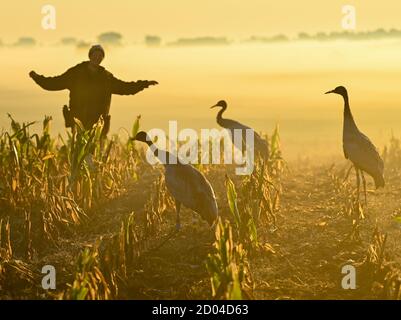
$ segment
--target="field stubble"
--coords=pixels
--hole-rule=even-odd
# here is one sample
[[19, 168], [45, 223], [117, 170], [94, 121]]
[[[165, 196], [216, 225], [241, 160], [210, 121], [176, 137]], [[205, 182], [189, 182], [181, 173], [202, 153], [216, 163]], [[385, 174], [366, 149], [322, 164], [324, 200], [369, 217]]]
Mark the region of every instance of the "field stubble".
[[[128, 142], [123, 142], [117, 136], [101, 141], [102, 122], [89, 132], [79, 128], [65, 140], [49, 137], [50, 118], [44, 119], [42, 135], [31, 135], [28, 128], [33, 124], [19, 124], [11, 118], [11, 130], [0, 135], [0, 298], [69, 299], [346, 299], [400, 298], [400, 254], [398, 249], [401, 238], [400, 176], [401, 172], [401, 148], [399, 140], [393, 138], [382, 152], [386, 167], [386, 188], [372, 191], [373, 184], [368, 178], [368, 201], [367, 206], [356, 196], [353, 176], [344, 181], [348, 163], [287, 163], [282, 159], [278, 127], [269, 137], [270, 153], [268, 163], [259, 161], [252, 175], [245, 177], [235, 175], [233, 166], [219, 165], [197, 166], [211, 182], [216, 192], [220, 215], [216, 228], [212, 230], [197, 216], [196, 222], [188, 209], [183, 210], [183, 228], [178, 234], [174, 230], [175, 213], [173, 201], [167, 191], [160, 166], [153, 167], [146, 163], [144, 152], [132, 140], [139, 128], [139, 116], [128, 135]], [[355, 265], [357, 272], [357, 290], [344, 290], [341, 286], [341, 267], [347, 264]], [[54, 265], [57, 272], [57, 290], [42, 290], [41, 285], [41, 267], [48, 264]]]

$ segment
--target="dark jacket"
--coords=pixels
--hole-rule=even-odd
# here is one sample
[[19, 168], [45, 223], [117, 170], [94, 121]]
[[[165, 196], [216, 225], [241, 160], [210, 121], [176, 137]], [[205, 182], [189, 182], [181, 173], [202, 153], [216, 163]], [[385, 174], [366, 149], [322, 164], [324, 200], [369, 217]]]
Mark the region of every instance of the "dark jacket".
[[[109, 113], [112, 94], [127, 95], [132, 95], [148, 87], [147, 81], [127, 82], [122, 81], [114, 77], [112, 73], [108, 72], [105, 68], [100, 65], [96, 71], [89, 70], [89, 61], [85, 61], [69, 69], [64, 73], [58, 76], [52, 77], [47, 77], [40, 75], [33, 76], [33, 80], [44, 89], [53, 91], [66, 89], [70, 90], [69, 111], [71, 118], [74, 117], [80, 120], [86, 129], [90, 129], [99, 119], [102, 114], [104, 119], [109, 121]], [[71, 121], [66, 118], [66, 122], [66, 126], [71, 126]], [[63, 112], [66, 117], [66, 106]]]

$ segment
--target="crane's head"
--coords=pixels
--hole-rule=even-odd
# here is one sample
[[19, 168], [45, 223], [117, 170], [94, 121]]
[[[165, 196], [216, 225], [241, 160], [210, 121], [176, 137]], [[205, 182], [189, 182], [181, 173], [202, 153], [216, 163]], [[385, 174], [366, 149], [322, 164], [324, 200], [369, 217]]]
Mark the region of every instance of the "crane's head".
[[150, 144], [152, 144], [152, 140], [150, 138], [147, 134], [146, 132], [142, 131], [141, 131], [136, 134], [136, 136], [132, 139], [135, 140], [140, 141], [145, 143], [149, 145]]
[[345, 87], [343, 86], [339, 86], [337, 87], [333, 90], [327, 92], [324, 94], [334, 93], [338, 94], [344, 97], [345, 96], [347, 95], [347, 91]]
[[224, 109], [228, 108], [227, 107], [227, 104], [225, 100], [219, 100], [217, 104], [211, 107], [211, 108], [220, 107]]

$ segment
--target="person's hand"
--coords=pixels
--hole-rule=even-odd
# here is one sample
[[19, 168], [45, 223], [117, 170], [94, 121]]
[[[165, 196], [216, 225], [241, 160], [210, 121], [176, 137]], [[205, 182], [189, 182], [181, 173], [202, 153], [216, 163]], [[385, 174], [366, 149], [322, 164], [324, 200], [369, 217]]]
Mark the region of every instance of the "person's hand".
[[157, 85], [158, 83], [159, 82], [153, 80], [151, 81], [147, 81], [147, 83], [149, 86], [153, 85]]
[[156, 85], [159, 83], [156, 81], [140, 80], [136, 82], [139, 83], [143, 88], [147, 88], [152, 85]]
[[33, 78], [37, 77], [38, 75], [35, 71], [31, 71], [29, 74], [30, 77]]

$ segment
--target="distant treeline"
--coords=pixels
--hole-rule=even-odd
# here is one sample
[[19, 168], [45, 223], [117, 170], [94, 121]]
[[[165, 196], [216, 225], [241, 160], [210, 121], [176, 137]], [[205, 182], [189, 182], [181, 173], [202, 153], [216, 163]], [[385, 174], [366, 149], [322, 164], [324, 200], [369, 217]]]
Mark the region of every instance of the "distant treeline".
[[285, 35], [281, 34], [270, 37], [253, 36], [245, 40], [245, 42], [266, 42], [270, 43], [275, 42], [284, 42], [294, 40], [301, 40], [299, 41], [308, 40], [322, 41], [339, 40], [375, 40], [397, 38], [401, 38], [401, 30], [397, 29], [393, 29], [387, 30], [381, 28], [374, 31], [360, 31], [362, 32], [342, 31], [343, 32], [336, 31], [327, 33], [323, 32], [319, 32], [314, 34], [309, 34], [305, 32], [300, 32], [296, 37], [292, 39]]
[[[305, 32], [300, 32], [296, 37], [290, 37], [283, 34], [279, 34], [272, 36], [258, 36], [254, 35], [240, 41], [243, 43], [276, 43], [292, 41], [313, 41], [356, 40], [370, 40], [393, 39], [401, 38], [401, 30], [397, 29], [391, 29], [387, 30], [380, 28], [373, 31], [362, 31], [358, 32], [348, 31], [320, 32], [314, 34], [310, 34]], [[200, 37], [178, 38], [177, 40], [163, 43], [162, 38], [156, 35], [145, 35], [147, 36], [140, 42], [150, 47], [167, 46], [180, 46], [184, 47], [193, 46], [218, 46], [231, 44], [236, 42], [225, 37], [218, 37], [208, 36]], [[123, 36], [117, 32], [106, 32], [99, 35], [95, 42], [112, 46], [119, 46], [123, 45]], [[89, 48], [92, 44], [92, 42], [77, 39], [73, 37], [66, 37], [61, 39], [58, 45], [74, 46], [78, 48]], [[31, 47], [37, 45], [37, 40], [31, 37], [20, 37], [16, 42], [8, 45], [14, 47]], [[0, 39], [0, 47], [6, 45]]]

